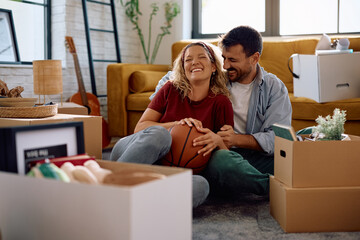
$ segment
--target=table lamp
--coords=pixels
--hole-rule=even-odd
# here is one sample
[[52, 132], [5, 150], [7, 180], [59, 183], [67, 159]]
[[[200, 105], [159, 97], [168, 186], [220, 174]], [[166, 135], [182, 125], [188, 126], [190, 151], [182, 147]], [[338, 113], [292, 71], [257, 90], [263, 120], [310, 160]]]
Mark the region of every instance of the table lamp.
[[62, 78], [62, 65], [61, 60], [37, 60], [33, 62], [33, 73], [34, 89], [34, 93], [39, 95], [39, 104], [41, 104], [40, 99], [40, 95], [44, 95], [43, 99], [44, 99], [42, 104], [45, 104], [45, 95], [50, 95], [61, 94], [61, 106], [62, 104], [63, 85]]

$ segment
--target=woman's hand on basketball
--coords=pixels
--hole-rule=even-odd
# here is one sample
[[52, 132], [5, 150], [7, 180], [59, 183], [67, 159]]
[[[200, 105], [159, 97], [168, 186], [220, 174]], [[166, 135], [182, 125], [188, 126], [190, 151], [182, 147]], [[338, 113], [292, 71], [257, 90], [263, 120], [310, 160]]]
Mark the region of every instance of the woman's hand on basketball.
[[209, 154], [211, 154], [211, 152], [217, 148], [223, 149], [227, 149], [227, 148], [223, 141], [221, 137], [210, 130], [211, 129], [206, 128], [202, 128], [198, 130], [206, 135], [198, 137], [193, 140], [193, 146], [205, 146], [197, 152], [199, 153], [197, 154], [202, 154], [205, 156]]
[[185, 118], [183, 119], [179, 121], [178, 120], [178, 124], [185, 125], [183, 124], [187, 124], [189, 127], [193, 127], [193, 126], [198, 129], [201, 129], [202, 127], [202, 122], [196, 119], [192, 118]]

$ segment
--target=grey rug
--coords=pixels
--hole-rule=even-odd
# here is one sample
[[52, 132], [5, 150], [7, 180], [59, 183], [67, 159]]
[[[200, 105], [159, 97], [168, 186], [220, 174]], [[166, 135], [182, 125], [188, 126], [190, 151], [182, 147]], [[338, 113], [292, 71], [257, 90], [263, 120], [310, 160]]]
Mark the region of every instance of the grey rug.
[[285, 233], [275, 219], [270, 215], [269, 198], [256, 196], [251, 194], [245, 194], [237, 198], [210, 197], [204, 204], [193, 210], [193, 240], [239, 240], [244, 239], [248, 240], [257, 239], [292, 239], [296, 240], [301, 239], [317, 240], [324, 239], [337, 239], [341, 240], [360, 239], [360, 232], [334, 232], [312, 233]]

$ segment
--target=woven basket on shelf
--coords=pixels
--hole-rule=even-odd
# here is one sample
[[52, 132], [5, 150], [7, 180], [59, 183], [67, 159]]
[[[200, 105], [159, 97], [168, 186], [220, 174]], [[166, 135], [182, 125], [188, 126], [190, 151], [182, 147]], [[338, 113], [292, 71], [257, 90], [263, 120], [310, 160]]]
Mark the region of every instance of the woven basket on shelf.
[[56, 104], [54, 105], [47, 105], [32, 107], [0, 107], [0, 117], [3, 118], [41, 118], [53, 116], [57, 114], [58, 110], [58, 105]]

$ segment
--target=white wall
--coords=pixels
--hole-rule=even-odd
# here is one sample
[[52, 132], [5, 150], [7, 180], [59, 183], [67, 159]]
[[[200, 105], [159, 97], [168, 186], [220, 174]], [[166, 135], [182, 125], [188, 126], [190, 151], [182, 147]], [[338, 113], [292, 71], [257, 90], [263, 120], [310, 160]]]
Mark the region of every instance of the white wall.
[[[180, 14], [176, 16], [172, 23], [172, 27], [170, 29], [171, 34], [164, 36], [162, 41], [156, 58], [154, 64], [171, 64], [171, 46], [173, 43], [182, 39], [187, 39], [191, 38], [191, 28], [192, 30], [191, 21], [191, 9], [192, 5], [191, 0], [176, 0], [180, 7]], [[140, 10], [142, 13], [140, 25], [144, 35], [146, 44], [148, 40], [149, 26], [149, 18], [152, 8], [150, 7], [151, 3], [156, 2], [160, 8], [158, 12], [156, 17], [153, 18], [152, 31], [152, 43], [154, 45], [157, 34], [161, 32], [160, 26], [164, 26], [165, 20], [165, 15], [164, 4], [170, 0], [140, 0]], [[145, 58], [142, 50], [142, 63], [145, 63]]]
[[[63, 64], [63, 99], [67, 99], [78, 91], [77, 80], [74, 67], [73, 57], [65, 47], [65, 36], [72, 36], [74, 41], [86, 90], [91, 93], [91, 86], [87, 50], [82, 4], [80, 0], [52, 0], [52, 49], [53, 59], [61, 59]], [[121, 59], [123, 63], [145, 63], [145, 61], [138, 36], [132, 25], [125, 15], [124, 9], [120, 4], [119, 0], [115, 0], [116, 6], [116, 14], [120, 45]], [[191, 0], [177, 0], [181, 9], [180, 15], [175, 18], [172, 25], [171, 34], [164, 37], [155, 62], [157, 64], [171, 64], [171, 46], [173, 42], [183, 39], [190, 38], [191, 32]], [[24, 87], [23, 97], [39, 97], [33, 94], [32, 66], [26, 66], [0, 65], [0, 79], [6, 82], [9, 88], [20, 85]], [[113, 36], [106, 34], [93, 33], [91, 38], [93, 53], [93, 57], [99, 59], [115, 59], [115, 50]], [[87, 3], [89, 23], [92, 28], [112, 29], [111, 15], [109, 7], [91, 3]], [[94, 63], [98, 94], [106, 94], [106, 66], [109, 64]], [[155, 39], [157, 33], [165, 21], [163, 5], [167, 0], [153, 0], [159, 3], [160, 9], [156, 18], [153, 22], [153, 39]], [[148, 17], [150, 13], [150, 0], [140, 0], [140, 7], [144, 17], [141, 20], [141, 27], [144, 31], [144, 35], [147, 36], [148, 22]], [[107, 115], [107, 98], [99, 98], [101, 105], [101, 113], [106, 119]], [[47, 96], [47, 101], [60, 101], [60, 95]]]

